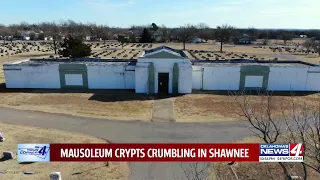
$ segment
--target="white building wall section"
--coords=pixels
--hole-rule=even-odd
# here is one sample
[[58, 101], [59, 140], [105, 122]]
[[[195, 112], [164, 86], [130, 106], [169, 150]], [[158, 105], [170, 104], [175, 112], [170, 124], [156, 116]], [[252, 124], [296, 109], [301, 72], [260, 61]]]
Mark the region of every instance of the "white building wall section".
[[270, 70], [268, 84], [268, 90], [273, 91], [305, 91], [306, 89], [308, 71], [308, 67], [270, 67]]
[[[51, 64], [32, 66], [15, 64], [17, 65], [14, 65], [4, 66], [4, 70], [6, 86], [8, 88], [33, 88], [54, 89], [60, 89], [61, 87], [60, 83], [59, 66], [58, 64]], [[11, 69], [22, 69], [20, 70], [9, 70]]]
[[137, 63], [135, 70], [135, 87], [136, 93], [147, 93], [149, 92], [148, 87], [149, 69], [149, 64], [151, 63]]
[[263, 85], [263, 76], [246, 76], [245, 79], [245, 87], [248, 88], [255, 87], [253, 88], [258, 87], [262, 87]]
[[127, 71], [126, 70], [126, 65], [89, 65], [87, 66], [88, 72], [88, 83], [89, 89], [134, 89], [135, 80], [134, 77], [135, 75], [133, 70]]
[[181, 64], [182, 63], [178, 64], [179, 70], [178, 89], [178, 93], [184, 94], [191, 93], [192, 93], [192, 68], [190, 63], [185, 63]]
[[203, 90], [239, 90], [240, 76], [240, 67], [238, 66], [231, 67], [227, 66], [215, 66], [213, 67], [202, 67], [204, 68], [203, 77]]
[[203, 68], [200, 66], [192, 66], [192, 89], [197, 90], [201, 90], [202, 88], [202, 82], [203, 72]]
[[320, 92], [320, 67], [309, 67], [308, 72], [307, 80], [306, 91], [315, 91]]
[[65, 81], [66, 85], [71, 85], [71, 86], [75, 85], [76, 86], [78, 85], [82, 86], [83, 84], [83, 79], [82, 74], [65, 74]]

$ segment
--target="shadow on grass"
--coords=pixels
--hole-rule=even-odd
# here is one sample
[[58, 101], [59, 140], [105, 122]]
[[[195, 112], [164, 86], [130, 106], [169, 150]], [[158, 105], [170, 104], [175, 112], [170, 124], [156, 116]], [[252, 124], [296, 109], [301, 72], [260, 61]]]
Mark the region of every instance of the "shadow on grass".
[[18, 164], [25, 165], [32, 164], [36, 162], [21, 162]]
[[87, 172], [99, 169], [104, 167], [108, 167], [109, 163], [106, 163], [108, 164], [98, 167], [89, 169], [84, 171], [74, 173], [71, 175], [80, 175]]
[[2, 157], [1, 159], [0, 157], [0, 162], [5, 162], [3, 161], [12, 160], [6, 157]]
[[88, 100], [94, 101], [107, 102], [132, 101], [141, 101], [154, 100], [163, 99], [180, 96], [182, 95], [160, 94], [139, 94], [135, 93], [135, 90], [101, 90], [79, 89], [7, 89], [4, 83], [3, 83], [1, 84], [0, 85], [0, 93], [6, 93], [10, 94], [19, 93], [26, 93], [47, 94], [53, 94], [58, 93], [56, 94], [70, 93], [74, 94], [81, 93], [88, 93], [93, 94]]
[[[139, 94], [135, 93], [135, 90], [100, 90], [78, 89], [7, 89], [3, 82], [0, 86], [0, 93], [23, 93], [52, 94], [57, 93], [61, 94], [66, 93], [71, 93], [75, 94], [80, 93], [89, 93], [93, 94], [88, 100], [94, 101], [107, 102], [133, 101], [137, 101], [156, 100], [169, 98], [183, 96], [183, 94], [178, 95], [166, 94]], [[313, 94], [317, 94], [318, 92], [304, 92], [298, 91], [300, 92], [284, 91], [278, 91], [276, 92], [268, 92], [269, 96], [271, 94], [277, 96], [305, 96]], [[206, 94], [221, 95], [228, 96], [232, 94], [242, 95], [240, 91], [208, 91], [194, 90], [191, 94]], [[244, 94], [249, 95], [257, 95], [263, 94], [262, 92], [252, 91], [248, 91]]]

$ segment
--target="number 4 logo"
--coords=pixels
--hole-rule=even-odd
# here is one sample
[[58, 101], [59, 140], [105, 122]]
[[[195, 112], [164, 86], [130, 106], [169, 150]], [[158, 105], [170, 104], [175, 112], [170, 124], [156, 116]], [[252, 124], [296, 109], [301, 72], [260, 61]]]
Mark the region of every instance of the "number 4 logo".
[[290, 144], [290, 155], [293, 156], [302, 156], [303, 154], [304, 148], [303, 144]]

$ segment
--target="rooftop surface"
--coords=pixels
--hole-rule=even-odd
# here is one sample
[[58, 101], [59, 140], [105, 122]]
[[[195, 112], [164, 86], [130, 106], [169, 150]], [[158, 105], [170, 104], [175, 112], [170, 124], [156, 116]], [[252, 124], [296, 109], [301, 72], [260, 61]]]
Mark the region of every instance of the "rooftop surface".
[[[137, 59], [106, 59], [86, 58], [81, 59], [32, 59], [24, 61], [9, 64], [5, 64], [5, 66], [24, 65], [31, 65], [38, 66], [36, 65], [57, 64], [76, 64], [99, 65], [136, 65]], [[235, 59], [231, 60], [191, 60], [192, 65], [197, 66], [230, 66], [253, 65], [261, 65], [272, 66], [293, 67], [301, 67], [316, 66], [320, 66], [318, 65], [309, 63], [302, 61], [270, 61], [242, 59]]]
[[148, 50], [145, 50], [144, 54], [146, 55], [154, 52], [159, 51], [164, 49], [172, 52], [178, 55], [179, 56], [183, 57], [184, 58], [188, 58], [186, 54], [181, 50], [177, 50], [166, 46], [160, 46], [160, 47]]

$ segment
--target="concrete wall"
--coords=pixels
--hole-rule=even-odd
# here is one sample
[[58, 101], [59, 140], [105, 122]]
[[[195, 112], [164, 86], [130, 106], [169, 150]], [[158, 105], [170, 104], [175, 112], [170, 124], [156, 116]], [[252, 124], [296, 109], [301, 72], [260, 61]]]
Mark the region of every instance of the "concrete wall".
[[[61, 88], [60, 84], [59, 69], [59, 65], [57, 64], [39, 65], [34, 66], [24, 65], [14, 64], [16, 65], [4, 65], [4, 70], [6, 86], [8, 88], [36, 88], [53, 89], [57, 89]], [[20, 70], [13, 70], [15, 69], [22, 69]]]
[[308, 72], [306, 88], [306, 91], [315, 91], [320, 92], [320, 67], [309, 67]]
[[268, 90], [273, 91], [305, 91], [306, 89], [307, 80], [308, 72], [308, 67], [270, 67], [270, 71], [268, 85]]
[[202, 67], [204, 68], [203, 77], [203, 90], [239, 90], [240, 76], [240, 67], [238, 66], [215, 66], [213, 67]]
[[191, 93], [192, 91], [192, 69], [191, 64], [184, 63], [182, 64], [178, 64], [179, 70], [178, 88], [178, 93], [184, 94]]
[[130, 66], [122, 65], [89, 65], [87, 66], [88, 72], [88, 83], [89, 89], [135, 89], [135, 74], [134, 69], [129, 67]]
[[138, 63], [136, 64], [135, 73], [135, 87], [136, 93], [149, 93], [148, 79], [149, 77], [149, 69], [150, 63]]
[[203, 68], [199, 66], [192, 66], [192, 89], [197, 90], [201, 90], [202, 88], [202, 82], [203, 72]]

